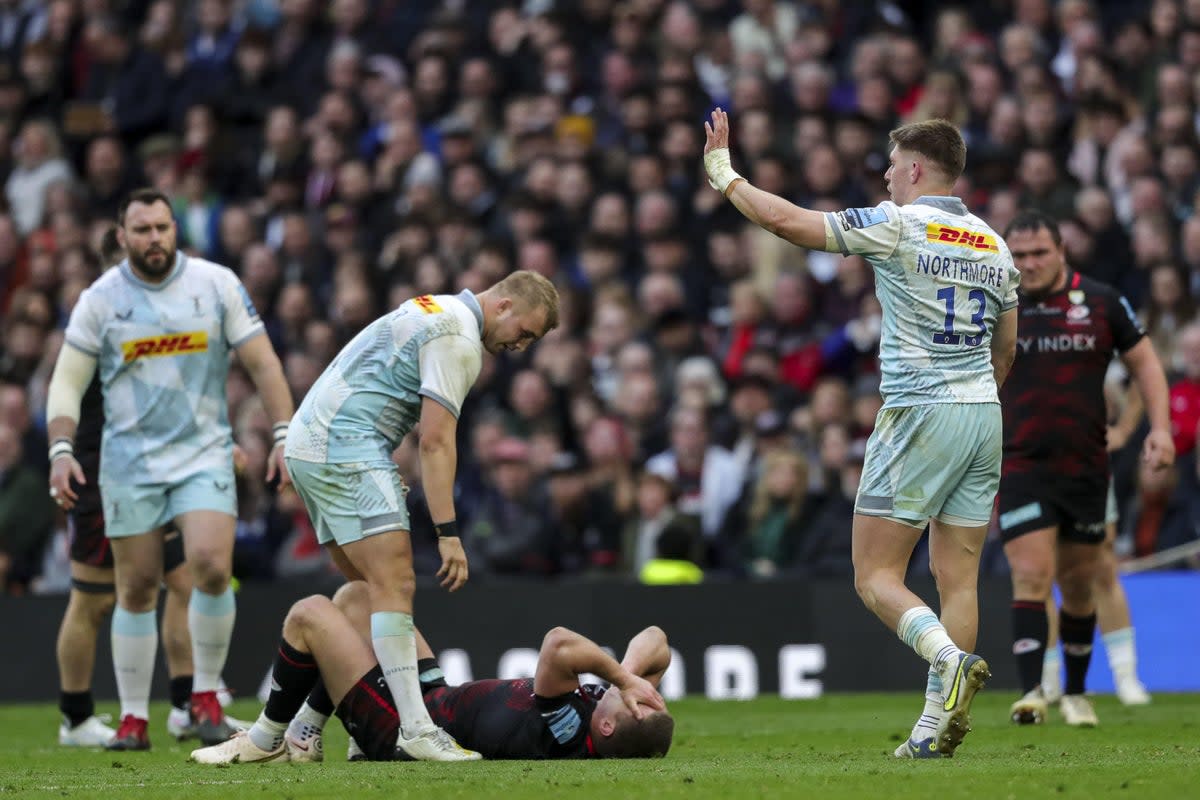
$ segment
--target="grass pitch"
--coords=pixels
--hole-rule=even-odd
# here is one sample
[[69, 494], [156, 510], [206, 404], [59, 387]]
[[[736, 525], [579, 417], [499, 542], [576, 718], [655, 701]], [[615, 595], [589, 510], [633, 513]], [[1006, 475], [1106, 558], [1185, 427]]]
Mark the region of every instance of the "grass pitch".
[[[666, 760], [643, 761], [348, 764], [343, 760], [347, 736], [335, 719], [327, 729], [325, 764], [203, 767], [185, 762], [193, 743], [177, 744], [165, 734], [166, 705], [154, 705], [151, 733], [154, 751], [127, 754], [57, 748], [57, 711], [51, 704], [0, 707], [0, 798], [134, 798], [138, 800], [272, 798], [357, 800], [361, 798], [502, 798], [508, 800], [531, 798], [758, 798], [885, 798], [899, 800], [1079, 798], [1180, 798], [1200, 796], [1200, 695], [1157, 695], [1152, 706], [1127, 710], [1110, 697], [1095, 698], [1102, 726], [1092, 730], [1069, 729], [1053, 711], [1049, 725], [1019, 729], [1006, 720], [1010, 692], [984, 691], [973, 706], [974, 730], [951, 761], [897, 761], [890, 756], [920, 709], [921, 695], [832, 695], [812, 702], [763, 698], [747, 702], [677, 701], [670, 706], [677, 719], [675, 745]], [[235, 716], [253, 720], [259, 707], [243, 700], [230, 709]], [[101, 703], [100, 711], [115, 711], [112, 703]]]

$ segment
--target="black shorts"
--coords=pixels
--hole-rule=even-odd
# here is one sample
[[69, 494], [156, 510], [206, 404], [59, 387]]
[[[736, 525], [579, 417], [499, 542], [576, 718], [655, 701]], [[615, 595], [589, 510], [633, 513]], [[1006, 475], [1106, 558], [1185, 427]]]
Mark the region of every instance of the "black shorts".
[[1032, 531], [1057, 526], [1059, 539], [1087, 544], [1100, 544], [1104, 541], [1109, 517], [1109, 489], [1106, 478], [1104, 483], [1069, 484], [1049, 478], [1019, 475], [1002, 477], [998, 494], [998, 514], [1001, 540], [1006, 543]]
[[[398, 712], [380, 666], [377, 664], [352, 686], [339, 703], [335, 712], [346, 730], [370, 761], [395, 761], [396, 746], [400, 730]], [[431, 682], [421, 681], [421, 690], [423, 695], [446, 687], [445, 679], [439, 679]]]
[[[68, 515], [70, 542], [69, 556], [71, 561], [90, 566], [112, 569], [113, 565], [112, 549], [106, 536], [103, 512], [99, 506], [90, 504], [75, 507]], [[163, 563], [164, 573], [169, 573], [185, 562], [182, 536], [176, 528], [169, 526], [165, 535], [163, 549]]]
[[387, 761], [394, 760], [399, 731], [399, 715], [380, 666], [376, 665], [355, 683], [339, 703], [335, 712], [346, 730], [370, 761]]

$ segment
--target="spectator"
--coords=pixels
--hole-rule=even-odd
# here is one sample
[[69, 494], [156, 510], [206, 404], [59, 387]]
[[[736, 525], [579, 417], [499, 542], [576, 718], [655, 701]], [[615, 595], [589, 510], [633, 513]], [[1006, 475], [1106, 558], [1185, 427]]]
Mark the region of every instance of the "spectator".
[[40, 566], [42, 549], [53, 533], [54, 507], [45, 490], [45, 481], [38, 471], [23, 461], [20, 431], [5, 421], [0, 421], [0, 585], [8, 594], [24, 594]]
[[56, 182], [72, 182], [73, 174], [68, 162], [62, 157], [61, 145], [56, 130], [48, 120], [33, 119], [23, 125], [14, 146], [17, 157], [17, 165], [9, 175], [5, 188], [6, 196], [21, 235], [25, 236], [42, 225], [46, 194], [49, 187]]

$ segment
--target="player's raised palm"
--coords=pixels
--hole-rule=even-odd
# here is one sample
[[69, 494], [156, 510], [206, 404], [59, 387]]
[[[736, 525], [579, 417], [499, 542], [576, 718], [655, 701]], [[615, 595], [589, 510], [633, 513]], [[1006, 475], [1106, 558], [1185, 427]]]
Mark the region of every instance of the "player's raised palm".
[[706, 135], [706, 141], [703, 153], [707, 154], [713, 150], [729, 147], [729, 126], [727, 113], [722, 109], [718, 107], [711, 112], [711, 123], [706, 122], [704, 126]]

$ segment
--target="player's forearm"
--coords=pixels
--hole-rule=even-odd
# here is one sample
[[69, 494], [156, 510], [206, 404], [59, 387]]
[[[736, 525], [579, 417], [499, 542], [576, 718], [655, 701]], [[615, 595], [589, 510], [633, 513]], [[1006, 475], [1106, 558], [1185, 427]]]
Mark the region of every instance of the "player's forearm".
[[1132, 435], [1140, 423], [1145, 412], [1145, 405], [1136, 383], [1127, 390], [1124, 405], [1114, 426], [1126, 436]]
[[245, 365], [256, 388], [273, 423], [289, 422], [294, 412], [293, 400], [280, 362], [272, 349], [269, 357], [265, 357], [253, 363]]
[[95, 372], [96, 358], [64, 343], [49, 384], [47, 397], [48, 439], [52, 442], [63, 439], [73, 441], [79, 420], [82, 398]]
[[1150, 349], [1145, 356], [1132, 365], [1133, 379], [1143, 400], [1145, 408], [1152, 429], [1162, 430], [1171, 431], [1169, 400], [1169, 390], [1164, 371], [1155, 354]]
[[631, 673], [642, 676], [656, 686], [670, 664], [671, 655], [666, 633], [656, 626], [652, 626], [640, 632], [630, 643], [622, 661], [622, 666]]
[[992, 363], [995, 382], [998, 390], [1001, 388], [1006, 380], [1014, 362], [1015, 353], [1009, 352], [1001, 353], [993, 351], [992, 356]]
[[421, 478], [432, 521], [436, 524], [456, 520], [453, 492], [457, 461], [456, 443], [451, 439], [441, 437], [433, 438], [422, 436], [419, 447]]
[[67, 416], [58, 416], [48, 421], [47, 438], [50, 443], [65, 439], [73, 442], [77, 431], [77, 421]]
[[559, 628], [553, 631], [553, 658], [556, 665], [563, 671], [573, 676], [589, 673], [593, 674], [621, 689], [628, 687], [633, 677], [633, 673], [602, 649], [599, 645], [582, 635], [564, 628]]
[[826, 238], [823, 218], [818, 212], [805, 209], [790, 202], [783, 198], [754, 186], [744, 179], [740, 179], [729, 187], [728, 198], [743, 216], [769, 232], [793, 244], [810, 249], [826, 250]]

